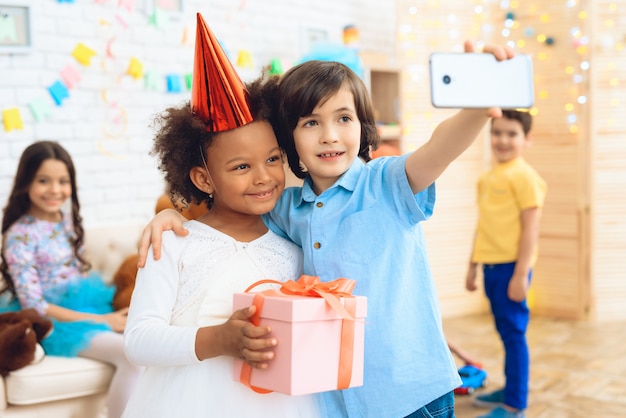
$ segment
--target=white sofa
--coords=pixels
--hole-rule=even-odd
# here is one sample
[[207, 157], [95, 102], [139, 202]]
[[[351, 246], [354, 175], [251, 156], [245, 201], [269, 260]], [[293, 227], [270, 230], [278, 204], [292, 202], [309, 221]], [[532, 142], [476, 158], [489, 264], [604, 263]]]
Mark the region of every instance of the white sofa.
[[[81, 358], [65, 358], [45, 355], [42, 361], [25, 367], [11, 373], [5, 378], [0, 378], [0, 418], [44, 418], [94, 418], [102, 416], [107, 391], [114, 371], [113, 367], [105, 363]], [[144, 225], [132, 225], [93, 228], [86, 231], [85, 246], [94, 270], [101, 273], [106, 280], [110, 280], [122, 261], [129, 255], [136, 251], [137, 239]]]

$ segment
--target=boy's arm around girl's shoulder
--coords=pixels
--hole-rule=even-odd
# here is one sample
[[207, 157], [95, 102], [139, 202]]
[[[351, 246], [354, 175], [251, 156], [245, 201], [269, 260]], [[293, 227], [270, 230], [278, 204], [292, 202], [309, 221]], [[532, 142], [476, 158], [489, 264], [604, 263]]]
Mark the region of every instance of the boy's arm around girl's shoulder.
[[145, 266], [149, 248], [152, 245], [153, 256], [154, 260], [159, 260], [161, 256], [161, 240], [163, 232], [169, 230], [173, 230], [176, 236], [185, 237], [189, 232], [185, 228], [183, 224], [189, 220], [180, 213], [174, 209], [169, 208], [160, 211], [145, 227], [140, 238], [138, 246], [138, 267], [142, 268]]

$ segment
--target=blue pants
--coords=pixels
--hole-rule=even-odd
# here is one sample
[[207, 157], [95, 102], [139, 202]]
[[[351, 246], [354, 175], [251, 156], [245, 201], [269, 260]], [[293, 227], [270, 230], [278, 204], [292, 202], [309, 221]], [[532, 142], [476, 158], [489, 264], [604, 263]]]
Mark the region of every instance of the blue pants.
[[425, 406], [414, 412], [405, 418], [455, 418], [454, 407], [454, 396], [453, 392], [450, 392]]
[[[529, 311], [526, 301], [516, 302], [509, 299], [507, 292], [509, 283], [514, 271], [515, 263], [507, 263], [505, 264], [491, 264], [483, 265], [484, 282], [485, 292], [490, 302], [496, 328], [503, 342], [505, 354], [504, 369], [506, 380], [504, 391], [504, 403], [508, 406], [522, 410], [527, 408], [529, 372], [529, 352], [526, 337], [526, 332], [529, 321]], [[529, 283], [532, 275], [532, 270], [528, 277]]]

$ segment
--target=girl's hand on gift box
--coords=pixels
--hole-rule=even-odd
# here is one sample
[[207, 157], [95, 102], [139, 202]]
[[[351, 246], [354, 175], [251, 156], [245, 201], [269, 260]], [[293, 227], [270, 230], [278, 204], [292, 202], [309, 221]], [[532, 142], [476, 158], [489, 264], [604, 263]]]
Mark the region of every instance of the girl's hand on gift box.
[[200, 328], [196, 337], [196, 356], [201, 360], [222, 355], [228, 355], [236, 358], [240, 358], [254, 368], [261, 369], [266, 369], [269, 365], [268, 361], [274, 357], [274, 351], [264, 351], [276, 346], [278, 342], [275, 338], [262, 338], [272, 332], [268, 326], [256, 326], [251, 323], [250, 319], [256, 311], [255, 305], [235, 311], [225, 323], [218, 326]]

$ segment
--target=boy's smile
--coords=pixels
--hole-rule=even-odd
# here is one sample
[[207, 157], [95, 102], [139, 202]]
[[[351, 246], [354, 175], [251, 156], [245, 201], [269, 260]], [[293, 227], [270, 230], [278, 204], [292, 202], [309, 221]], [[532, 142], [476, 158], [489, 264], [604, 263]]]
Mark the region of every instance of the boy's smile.
[[335, 152], [331, 153], [323, 153], [318, 156], [321, 158], [327, 160], [331, 160], [336, 159], [340, 157], [345, 154], [342, 152]]

